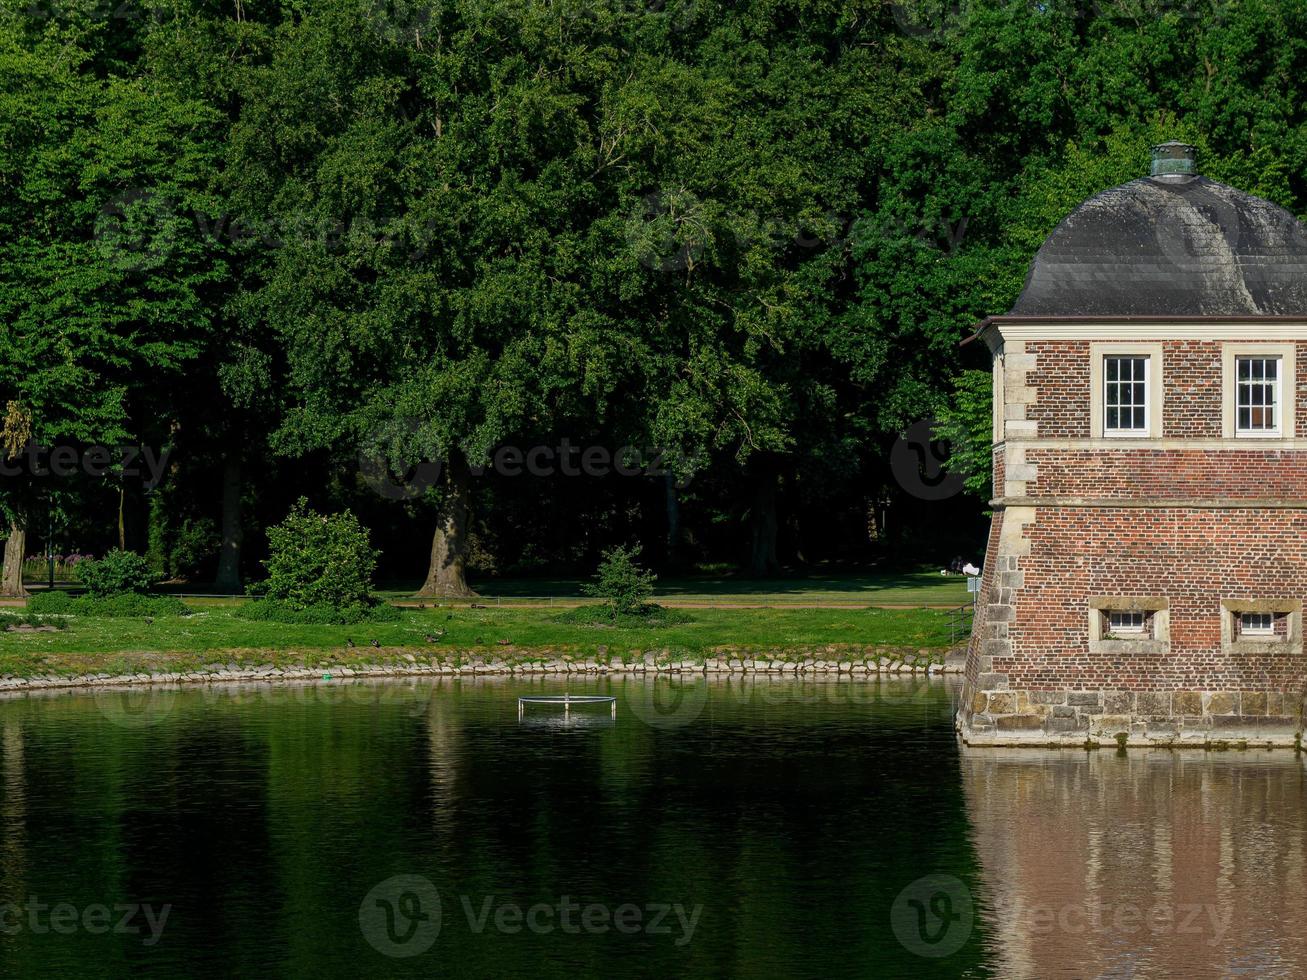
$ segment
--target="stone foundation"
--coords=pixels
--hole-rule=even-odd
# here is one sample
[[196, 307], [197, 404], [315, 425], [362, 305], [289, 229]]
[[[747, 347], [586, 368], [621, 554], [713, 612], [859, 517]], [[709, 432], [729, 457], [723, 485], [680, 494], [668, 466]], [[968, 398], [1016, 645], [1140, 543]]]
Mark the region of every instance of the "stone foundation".
[[958, 730], [966, 744], [1000, 746], [1098, 743], [1103, 745], [1195, 747], [1301, 747], [1303, 706], [1301, 693], [1255, 691], [1109, 691], [971, 690], [958, 711]]

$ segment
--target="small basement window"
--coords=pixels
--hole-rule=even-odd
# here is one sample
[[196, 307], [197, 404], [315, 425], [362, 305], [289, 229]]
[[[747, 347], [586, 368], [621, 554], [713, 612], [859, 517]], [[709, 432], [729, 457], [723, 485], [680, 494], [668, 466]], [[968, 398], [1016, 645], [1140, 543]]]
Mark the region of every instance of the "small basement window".
[[1245, 612], [1239, 614], [1238, 632], [1242, 636], [1262, 636], [1268, 637], [1276, 635], [1276, 614], [1268, 612]]
[[1169, 648], [1169, 601], [1163, 596], [1090, 596], [1089, 601], [1088, 641], [1090, 653], [1165, 653]]
[[1154, 612], [1150, 610], [1124, 609], [1103, 609], [1101, 613], [1101, 621], [1100, 634], [1103, 639], [1130, 640], [1144, 640], [1154, 638]]
[[1145, 631], [1146, 619], [1145, 613], [1141, 611], [1124, 612], [1120, 611], [1109, 611], [1108, 616], [1108, 627], [1110, 633], [1126, 633], [1141, 634]]

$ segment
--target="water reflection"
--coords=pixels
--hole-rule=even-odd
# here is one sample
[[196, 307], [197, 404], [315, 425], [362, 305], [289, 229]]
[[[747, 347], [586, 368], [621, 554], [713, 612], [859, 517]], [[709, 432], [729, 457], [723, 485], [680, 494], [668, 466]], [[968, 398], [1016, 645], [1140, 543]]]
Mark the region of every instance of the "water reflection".
[[980, 866], [980, 918], [986, 922], [991, 966], [998, 975], [1013, 977], [1307, 976], [1307, 887], [1304, 809], [1307, 781], [1302, 760], [1291, 752], [1211, 754], [962, 749], [961, 775]]

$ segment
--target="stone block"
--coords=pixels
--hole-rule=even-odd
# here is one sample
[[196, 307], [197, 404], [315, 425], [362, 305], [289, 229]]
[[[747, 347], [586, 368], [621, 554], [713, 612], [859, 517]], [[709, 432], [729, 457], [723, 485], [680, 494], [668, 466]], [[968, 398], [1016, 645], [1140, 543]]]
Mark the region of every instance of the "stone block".
[[996, 692], [988, 694], [989, 702], [988, 711], [992, 714], [1012, 714], [1016, 709], [1015, 697], [1012, 692]]
[[1103, 693], [1103, 702], [1106, 711], [1115, 714], [1127, 714], [1134, 710], [1134, 697], [1133, 692], [1123, 691], [1108, 691]]
[[1141, 691], [1136, 694], [1136, 710], [1138, 714], [1164, 717], [1171, 715], [1171, 692], [1165, 691]]
[[984, 713], [987, 711], [988, 697], [984, 692], [978, 692], [973, 695], [971, 702], [971, 709], [973, 713]]
[[1073, 718], [1077, 716], [1077, 712], [1075, 708], [1068, 705], [1054, 705], [1051, 709], [1052, 716], [1056, 718]]
[[1172, 709], [1174, 713], [1186, 715], [1202, 715], [1202, 692], [1190, 691], [1177, 691], [1172, 693]]
[[1031, 702], [1035, 704], [1054, 705], [1066, 704], [1066, 691], [1029, 691]]
[[1238, 694], [1234, 692], [1213, 692], [1205, 696], [1206, 708], [1206, 713], [1212, 715], [1225, 715], [1237, 713], [1238, 709]]
[[1131, 718], [1127, 715], [1104, 715], [1094, 720], [1093, 727], [1097, 731], [1114, 735], [1118, 732], [1129, 732], [1131, 725]]
[[1050, 717], [1047, 721], [1047, 731], [1061, 733], [1088, 731], [1088, 719], [1069, 717]]
[[1243, 691], [1241, 695], [1241, 713], [1247, 716], [1263, 716], [1267, 714], [1267, 696], [1265, 692]]
[[982, 690], [999, 691], [1006, 691], [1008, 688], [1008, 675], [999, 673], [981, 673], [978, 678], [978, 685]]
[[1068, 691], [1066, 704], [1074, 706], [1098, 706], [1100, 703], [1100, 696], [1099, 692], [1079, 691]]
[[1033, 715], [1010, 715], [999, 718], [995, 721], [999, 731], [1037, 731], [1042, 730], [1044, 722], [1040, 717]]
[[1146, 725], [1146, 731], [1148, 735], [1174, 735], [1178, 734], [1178, 727], [1176, 722], [1173, 718], [1167, 717], [1150, 717], [1145, 719]]

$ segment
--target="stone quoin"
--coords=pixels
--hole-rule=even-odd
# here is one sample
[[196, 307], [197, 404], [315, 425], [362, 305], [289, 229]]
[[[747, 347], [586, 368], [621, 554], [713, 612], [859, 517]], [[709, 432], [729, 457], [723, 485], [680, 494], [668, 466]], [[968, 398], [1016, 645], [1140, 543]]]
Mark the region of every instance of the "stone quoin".
[[975, 745], [1085, 744], [1230, 746], [1300, 745], [1307, 678], [1303, 646], [1303, 600], [1307, 593], [1307, 229], [1279, 206], [1197, 175], [1193, 148], [1172, 142], [1155, 148], [1152, 174], [1092, 197], [1064, 219], [1039, 249], [1011, 314], [987, 318], [967, 342], [984, 341], [992, 354], [994, 379], [993, 516], [957, 721], [962, 739]]

